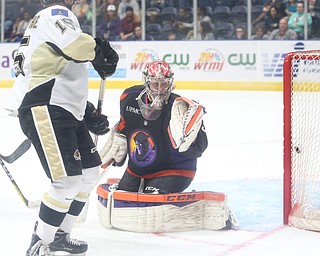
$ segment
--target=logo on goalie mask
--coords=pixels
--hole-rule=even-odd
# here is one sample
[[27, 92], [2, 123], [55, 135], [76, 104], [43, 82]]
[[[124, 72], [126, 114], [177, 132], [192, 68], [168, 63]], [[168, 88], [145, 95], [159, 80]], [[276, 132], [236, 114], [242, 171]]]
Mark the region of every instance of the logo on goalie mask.
[[155, 120], [159, 117], [162, 112], [163, 107], [167, 104], [170, 95], [172, 90], [174, 89], [173, 78], [174, 73], [171, 70], [169, 64], [162, 60], [158, 60], [152, 62], [148, 64], [146, 68], [143, 72], [143, 81], [145, 88], [140, 94], [137, 98], [138, 104], [140, 108], [142, 116], [147, 120]]
[[135, 131], [130, 137], [129, 150], [131, 159], [136, 165], [141, 166], [146, 166], [152, 163], [154, 160], [156, 156], [156, 148], [154, 142], [154, 141], [149, 134], [144, 131]]

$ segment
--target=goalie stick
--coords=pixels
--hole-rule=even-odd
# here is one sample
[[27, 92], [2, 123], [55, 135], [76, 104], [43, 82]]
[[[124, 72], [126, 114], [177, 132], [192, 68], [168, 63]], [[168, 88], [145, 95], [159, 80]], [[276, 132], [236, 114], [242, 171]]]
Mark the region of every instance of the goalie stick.
[[15, 181], [13, 177], [7, 168], [5, 164], [0, 157], [0, 163], [3, 169], [10, 180], [14, 187], [18, 193], [20, 197], [26, 206], [31, 209], [34, 209], [39, 207], [41, 202], [40, 200], [34, 201], [29, 201], [24, 195], [19, 187]]
[[8, 163], [12, 163], [18, 159], [20, 157], [31, 147], [31, 143], [30, 140], [26, 139], [20, 145], [13, 153], [7, 156], [0, 154], [0, 159], [1, 159]]
[[[89, 201], [87, 201], [81, 212], [78, 216], [76, 222], [78, 223], [82, 223], [86, 221], [88, 212]], [[99, 179], [96, 184], [98, 184], [108, 170], [112, 165], [114, 161], [115, 160], [112, 160], [103, 166], [103, 170], [101, 174], [100, 175]]]

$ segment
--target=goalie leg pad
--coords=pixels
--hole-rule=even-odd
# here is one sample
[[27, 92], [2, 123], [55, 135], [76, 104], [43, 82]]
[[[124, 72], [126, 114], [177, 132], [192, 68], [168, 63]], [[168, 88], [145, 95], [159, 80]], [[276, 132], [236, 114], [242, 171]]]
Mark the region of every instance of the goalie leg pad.
[[175, 232], [179, 231], [204, 229], [211, 230], [218, 230], [225, 229], [229, 214], [229, 210], [227, 206], [226, 197], [224, 194], [211, 192], [192, 192], [176, 193], [164, 195], [159, 195], [141, 194], [122, 191], [108, 192], [102, 188], [107, 184], [103, 184], [98, 187], [99, 201], [98, 207], [100, 222], [107, 228], [115, 228], [129, 231], [146, 233], [153, 232]]

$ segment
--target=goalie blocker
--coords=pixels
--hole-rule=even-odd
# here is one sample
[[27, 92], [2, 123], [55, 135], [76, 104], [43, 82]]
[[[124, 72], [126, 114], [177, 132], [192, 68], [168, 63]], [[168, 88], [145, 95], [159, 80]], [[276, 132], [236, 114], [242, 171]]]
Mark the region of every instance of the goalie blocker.
[[97, 189], [98, 199], [98, 211], [101, 224], [107, 228], [115, 228], [128, 231], [139, 232], [172, 232], [203, 229], [210, 230], [236, 229], [238, 225], [227, 205], [227, 198], [225, 194], [213, 192], [189, 192], [166, 194], [145, 194], [122, 191], [113, 189], [119, 180], [117, 179], [108, 179], [108, 183], [99, 185]]

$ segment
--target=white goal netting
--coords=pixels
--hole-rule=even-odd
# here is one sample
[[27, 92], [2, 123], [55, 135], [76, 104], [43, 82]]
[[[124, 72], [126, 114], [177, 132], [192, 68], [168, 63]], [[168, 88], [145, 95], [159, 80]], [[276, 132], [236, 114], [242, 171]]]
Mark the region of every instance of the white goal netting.
[[291, 185], [290, 183], [291, 206], [290, 213], [288, 217], [288, 224], [304, 229], [315, 230], [320, 230], [320, 51], [309, 51], [307, 52], [297, 52], [292, 55], [290, 71], [285, 69], [285, 72], [290, 72], [291, 104], [291, 109], [286, 111], [291, 111]]

